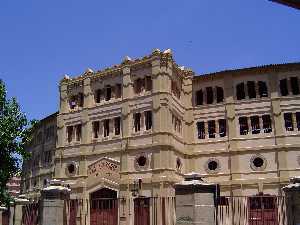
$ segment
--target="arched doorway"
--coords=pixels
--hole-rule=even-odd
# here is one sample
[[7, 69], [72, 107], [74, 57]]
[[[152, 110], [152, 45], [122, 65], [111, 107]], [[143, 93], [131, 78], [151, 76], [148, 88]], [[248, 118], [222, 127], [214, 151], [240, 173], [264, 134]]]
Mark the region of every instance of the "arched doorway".
[[117, 225], [118, 223], [118, 205], [117, 192], [107, 188], [104, 188], [90, 194], [90, 225]]

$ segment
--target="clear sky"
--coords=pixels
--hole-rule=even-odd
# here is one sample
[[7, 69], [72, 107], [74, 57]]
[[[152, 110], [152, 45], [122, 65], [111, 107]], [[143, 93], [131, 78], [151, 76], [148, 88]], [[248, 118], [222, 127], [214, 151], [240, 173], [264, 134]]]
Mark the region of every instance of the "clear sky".
[[199, 74], [234, 68], [254, 66], [264, 64], [280, 63], [300, 61], [300, 11], [264, 0], [229, 0], [225, 1], [199, 0], [118, 0], [83, 0], [51, 0], [47, 1], [35, 0], [0, 0], [0, 78], [5, 81], [10, 96], [16, 96], [22, 107], [30, 119], [34, 118], [39, 119], [58, 110], [58, 83], [65, 73], [73, 77], [82, 73], [89, 67], [95, 70], [99, 70], [111, 65], [120, 63], [125, 55], [135, 58], [149, 54], [155, 48], [165, 49], [171, 48], [177, 63], [191, 68]]

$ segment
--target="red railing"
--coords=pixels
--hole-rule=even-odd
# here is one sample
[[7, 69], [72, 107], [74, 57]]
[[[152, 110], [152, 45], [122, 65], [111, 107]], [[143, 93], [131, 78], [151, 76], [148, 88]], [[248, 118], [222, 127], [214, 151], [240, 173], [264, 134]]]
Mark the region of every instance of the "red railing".
[[249, 197], [219, 197], [216, 208], [216, 224], [219, 225], [283, 225], [287, 225], [286, 202], [285, 197], [279, 196], [253, 196]]
[[22, 207], [22, 225], [38, 225], [39, 223], [40, 216], [39, 209], [39, 202], [35, 203], [30, 203]]

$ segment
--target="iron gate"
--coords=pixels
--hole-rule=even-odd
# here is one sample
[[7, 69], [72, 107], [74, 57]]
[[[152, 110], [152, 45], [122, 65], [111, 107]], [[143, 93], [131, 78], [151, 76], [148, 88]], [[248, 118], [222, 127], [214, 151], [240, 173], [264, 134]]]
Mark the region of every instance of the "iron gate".
[[150, 198], [138, 198], [134, 199], [134, 224], [137, 225], [150, 225]]
[[223, 196], [219, 198], [217, 203], [216, 210], [216, 221], [217, 225], [233, 225], [237, 224], [242, 225], [286, 225], [287, 223], [286, 206], [285, 197], [280, 196], [276, 196], [258, 195], [259, 196], [241, 197]]
[[92, 199], [90, 205], [90, 224], [93, 225], [117, 225], [118, 223], [118, 209], [119, 203], [118, 199], [112, 198], [113, 199], [108, 198], [104, 199], [100, 199]]
[[30, 203], [22, 207], [22, 225], [38, 225], [39, 223], [39, 202], [35, 203]]

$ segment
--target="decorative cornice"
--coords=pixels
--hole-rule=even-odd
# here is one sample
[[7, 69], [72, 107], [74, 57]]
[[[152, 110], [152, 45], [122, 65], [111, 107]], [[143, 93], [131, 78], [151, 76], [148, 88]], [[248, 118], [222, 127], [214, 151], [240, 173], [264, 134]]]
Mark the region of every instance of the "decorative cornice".
[[198, 76], [194, 76], [193, 80], [202, 80], [209, 79], [215, 77], [220, 77], [231, 74], [232, 75], [240, 75], [259, 74], [272, 73], [287, 72], [300, 70], [300, 62], [297, 62], [293, 63], [273, 64], [252, 67], [235, 69], [216, 72], [205, 74], [201, 74]]
[[117, 64], [106, 68], [102, 70], [95, 71], [88, 69], [82, 74], [74, 78], [70, 78], [67, 74], [60, 82], [60, 85], [64, 84], [68, 85], [72, 84], [77, 83], [84, 80], [85, 78], [89, 77], [94, 80], [101, 77], [112, 75], [118, 75], [123, 74], [123, 69], [128, 66], [134, 70], [142, 67], [146, 67], [150, 65], [153, 60], [158, 59], [160, 60], [160, 67], [166, 67], [170, 66], [177, 71], [179, 75], [184, 76], [190, 76], [194, 74], [190, 69], [186, 69], [183, 67], [179, 68], [173, 59], [173, 54], [170, 48], [162, 52], [158, 49], [154, 49], [151, 54], [145, 56], [141, 58], [133, 59], [127, 56], [124, 59], [121, 64]]

